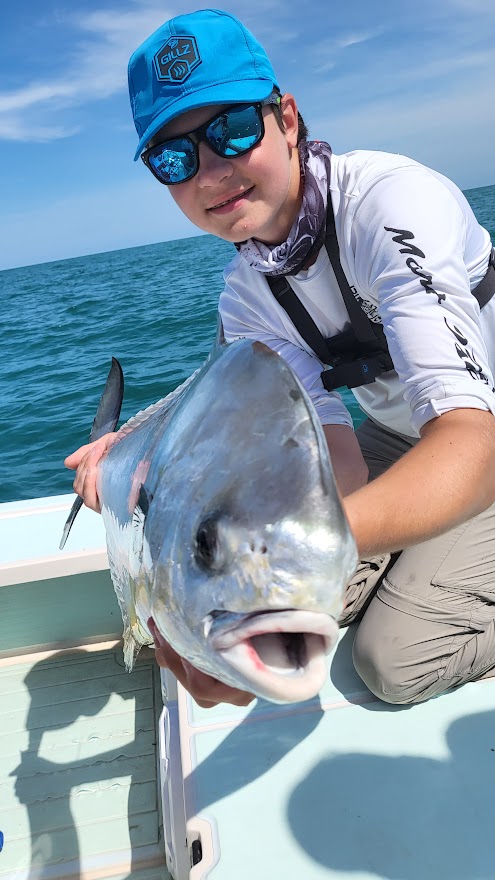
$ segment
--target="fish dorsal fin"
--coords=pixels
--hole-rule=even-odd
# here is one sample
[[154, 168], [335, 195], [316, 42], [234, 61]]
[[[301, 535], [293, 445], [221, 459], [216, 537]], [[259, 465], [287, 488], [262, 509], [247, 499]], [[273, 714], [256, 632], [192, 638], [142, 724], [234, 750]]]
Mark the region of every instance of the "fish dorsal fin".
[[97, 440], [105, 434], [115, 430], [120, 415], [124, 391], [124, 383], [123, 372], [120, 363], [116, 358], [112, 357], [112, 362], [96, 413], [90, 435], [89, 442], [93, 442]]
[[[124, 390], [124, 380], [121, 366], [117, 359], [112, 356], [112, 363], [103, 392], [101, 396], [89, 438], [90, 443], [95, 441], [105, 434], [114, 431], [120, 415]], [[70, 531], [83, 502], [81, 498], [77, 497], [74, 502], [64, 527], [59, 549], [63, 549]]]

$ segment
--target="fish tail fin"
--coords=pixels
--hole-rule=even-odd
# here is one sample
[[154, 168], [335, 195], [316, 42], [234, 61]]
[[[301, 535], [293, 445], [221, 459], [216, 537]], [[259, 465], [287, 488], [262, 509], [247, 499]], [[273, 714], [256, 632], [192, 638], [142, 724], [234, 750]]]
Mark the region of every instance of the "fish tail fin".
[[[119, 361], [112, 356], [112, 363], [109, 371], [104, 389], [99, 402], [89, 439], [90, 443], [95, 441], [105, 434], [115, 430], [120, 414], [124, 390], [124, 382], [122, 369]], [[82, 499], [78, 497], [75, 501], [65, 524], [59, 549], [63, 549], [74, 521], [82, 505]]]

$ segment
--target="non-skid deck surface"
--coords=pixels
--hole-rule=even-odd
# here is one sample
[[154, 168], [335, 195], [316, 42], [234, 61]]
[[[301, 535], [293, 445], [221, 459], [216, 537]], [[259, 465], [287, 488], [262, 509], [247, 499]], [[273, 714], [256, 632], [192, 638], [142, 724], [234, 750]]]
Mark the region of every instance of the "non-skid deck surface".
[[63, 880], [90, 880], [100, 878], [147, 880], [166, 880], [160, 811], [157, 801], [157, 761], [156, 730], [161, 701], [156, 664], [151, 660], [140, 661], [130, 675], [123, 668], [121, 647], [101, 651], [96, 650], [63, 652], [29, 662], [0, 664], [0, 829], [4, 835], [4, 848], [0, 855], [0, 880]]
[[[421, 705], [405, 708], [389, 706], [372, 698], [353, 671], [350, 656], [352, 630], [342, 636], [321, 701], [281, 709], [261, 702], [243, 711], [224, 705], [212, 711], [202, 710], [188, 698], [188, 736], [193, 766], [185, 771], [189, 813], [198, 813], [218, 830], [218, 861], [207, 873], [208, 880], [482, 880], [495, 880], [495, 848], [493, 842], [493, 810], [495, 786], [495, 679], [472, 684]], [[123, 668], [120, 647], [113, 650], [64, 653], [26, 663], [0, 664], [0, 828], [6, 839], [0, 858], [0, 880], [166, 880], [161, 823], [157, 801], [156, 729], [161, 700], [155, 661], [141, 661], [130, 676]]]

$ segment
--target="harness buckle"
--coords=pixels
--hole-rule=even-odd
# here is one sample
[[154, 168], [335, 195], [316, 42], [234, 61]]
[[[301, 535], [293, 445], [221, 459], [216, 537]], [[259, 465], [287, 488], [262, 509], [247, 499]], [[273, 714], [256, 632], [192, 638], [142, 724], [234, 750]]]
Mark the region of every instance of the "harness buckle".
[[321, 377], [324, 386], [327, 391], [333, 391], [340, 387], [353, 388], [373, 383], [377, 377], [394, 369], [390, 356], [382, 354], [367, 357], [365, 356], [348, 361], [341, 362], [333, 367], [322, 372]]

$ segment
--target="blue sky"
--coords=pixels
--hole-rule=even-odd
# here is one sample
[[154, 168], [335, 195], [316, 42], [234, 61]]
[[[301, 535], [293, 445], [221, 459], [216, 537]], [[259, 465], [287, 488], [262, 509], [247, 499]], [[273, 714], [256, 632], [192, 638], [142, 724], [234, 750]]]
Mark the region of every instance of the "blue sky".
[[[190, 236], [197, 232], [174, 205], [165, 188], [156, 183], [141, 162], [133, 163], [136, 138], [129, 107], [126, 78], [127, 59], [136, 46], [167, 18], [199, 8], [198, 2], [145, 0], [35, 0], [17, 0], [3, 8], [0, 49], [0, 269]], [[220, 6], [241, 18], [267, 49], [283, 90], [293, 92], [314, 137], [328, 140], [336, 153], [356, 149], [379, 149], [407, 154], [450, 176], [462, 189], [495, 184], [495, 117], [493, 87], [495, 80], [495, 0], [414, 0], [413, 4], [390, 0], [297, 0], [226, 0]]]

